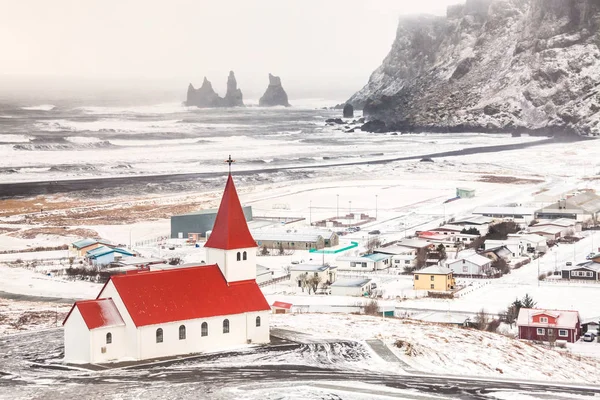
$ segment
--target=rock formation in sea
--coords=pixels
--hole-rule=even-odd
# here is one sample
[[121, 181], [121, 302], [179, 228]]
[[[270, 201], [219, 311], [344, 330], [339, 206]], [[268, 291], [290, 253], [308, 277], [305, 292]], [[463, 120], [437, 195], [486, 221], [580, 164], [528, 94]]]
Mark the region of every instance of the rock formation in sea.
[[259, 100], [259, 106], [284, 106], [289, 107], [290, 105], [288, 102], [288, 97], [285, 91], [282, 86], [280, 77], [274, 76], [269, 73], [269, 84], [263, 96]]
[[353, 118], [354, 116], [354, 107], [349, 103], [348, 103], [344, 105], [343, 110], [343, 117], [346, 118]]
[[241, 90], [237, 86], [237, 82], [233, 71], [230, 71], [228, 78], [227, 85], [227, 91], [225, 96], [223, 100], [224, 106], [229, 107], [244, 106], [243, 100], [243, 96]]
[[217, 107], [227, 107], [244, 106], [242, 93], [240, 89], [237, 88], [237, 83], [233, 71], [230, 71], [227, 83], [227, 92], [225, 98], [221, 98], [213, 89], [211, 83], [205, 76], [202, 86], [196, 90], [191, 83], [188, 85], [187, 97], [185, 104], [188, 106], [195, 106], [204, 108]]
[[445, 17], [423, 16], [403, 17], [400, 21], [392, 48], [380, 67], [372, 73], [367, 85], [351, 97], [348, 102], [363, 110], [372, 127], [379, 131], [417, 131], [458, 132], [463, 131], [559, 134], [600, 135], [600, 0], [467, 0], [464, 4], [449, 6]]

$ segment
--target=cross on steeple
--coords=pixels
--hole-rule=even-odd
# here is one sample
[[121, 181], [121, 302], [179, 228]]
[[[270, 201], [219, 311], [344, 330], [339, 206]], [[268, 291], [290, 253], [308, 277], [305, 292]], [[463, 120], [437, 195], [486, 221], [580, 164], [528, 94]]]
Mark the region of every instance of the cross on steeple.
[[231, 164], [235, 162], [236, 161], [231, 158], [231, 155], [229, 155], [228, 159], [224, 161], [227, 163], [228, 163], [229, 169], [229, 174], [231, 174]]

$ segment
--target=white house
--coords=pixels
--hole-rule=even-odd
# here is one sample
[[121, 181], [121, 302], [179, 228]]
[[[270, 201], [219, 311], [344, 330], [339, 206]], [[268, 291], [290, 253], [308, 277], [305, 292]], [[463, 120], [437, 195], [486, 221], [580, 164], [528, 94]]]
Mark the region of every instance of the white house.
[[372, 288], [372, 284], [371, 279], [361, 278], [356, 279], [340, 279], [333, 283], [330, 288], [332, 295], [349, 296], [362, 296], [371, 292]]
[[212, 233], [205, 245], [207, 265], [152, 271], [134, 271], [128, 274], [112, 276], [94, 300], [76, 302], [63, 323], [65, 361], [71, 363], [102, 363], [126, 359], [138, 360], [217, 350], [249, 343], [269, 343], [269, 318], [271, 309], [256, 282], [256, 244], [249, 231], [231, 175], [229, 175]]
[[481, 235], [485, 235], [488, 233], [490, 224], [492, 224], [495, 219], [481, 215], [472, 215], [467, 217], [457, 219], [451, 224], [460, 226], [468, 230], [468, 229], [473, 228], [478, 230]]
[[542, 252], [544, 253], [548, 251], [547, 239], [541, 235], [531, 234], [508, 234], [508, 240], [518, 240], [520, 244], [525, 250], [525, 252], [530, 253], [538, 253]]
[[506, 247], [511, 253], [512, 257], [518, 257], [526, 253], [526, 248], [520, 244], [519, 240], [510, 238], [505, 240], [493, 240], [489, 239], [484, 242], [484, 250], [488, 250], [496, 248], [502, 246]]
[[337, 266], [322, 265], [300, 264], [290, 266], [290, 282], [296, 282], [298, 287], [302, 287], [302, 275], [306, 274], [311, 277], [316, 276], [320, 277], [322, 283], [330, 282], [331, 283], [335, 281], [337, 276]]
[[374, 250], [374, 254], [384, 254], [392, 256], [390, 268], [398, 269], [402, 269], [406, 267], [410, 267], [411, 268], [416, 266], [418, 249], [416, 248], [399, 245], [394, 245], [386, 247], [381, 247]]
[[482, 276], [486, 276], [491, 270], [492, 259], [477, 254], [472, 254], [456, 260], [447, 260], [446, 266], [453, 271], [454, 275]]
[[364, 271], [376, 271], [390, 268], [392, 256], [385, 254], [368, 254], [370, 255], [356, 256], [340, 256], [335, 259], [339, 262], [339, 270]]

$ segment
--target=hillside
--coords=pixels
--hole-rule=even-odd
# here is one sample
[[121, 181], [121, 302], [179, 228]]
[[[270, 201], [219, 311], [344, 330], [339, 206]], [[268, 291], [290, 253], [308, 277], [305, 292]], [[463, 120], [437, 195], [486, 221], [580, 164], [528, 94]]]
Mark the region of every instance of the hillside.
[[596, 0], [468, 0], [463, 5], [449, 6], [446, 17], [421, 16], [401, 18], [391, 50], [379, 68], [373, 72], [367, 84], [347, 101], [363, 111], [370, 121], [378, 120], [386, 124], [371, 124], [365, 128], [375, 131], [434, 131], [525, 132], [555, 135], [565, 134], [600, 135], [600, 3]]

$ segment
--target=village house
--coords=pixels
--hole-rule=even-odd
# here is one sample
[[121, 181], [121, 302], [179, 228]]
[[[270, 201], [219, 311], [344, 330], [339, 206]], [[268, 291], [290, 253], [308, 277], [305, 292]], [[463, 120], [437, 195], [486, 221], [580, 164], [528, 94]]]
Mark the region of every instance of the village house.
[[447, 250], [451, 250], [456, 249], [463, 246], [460, 242], [456, 242], [453, 237], [429, 231], [418, 232], [419, 239], [425, 240], [428, 242], [433, 244], [436, 249], [440, 244], [444, 246]]
[[88, 251], [92, 250], [101, 246], [112, 247], [116, 247], [108, 241], [86, 238], [86, 239], [79, 240], [74, 242], [69, 245], [69, 252], [74, 256], [80, 257], [84, 257]]
[[417, 259], [418, 249], [410, 247], [399, 245], [393, 245], [386, 247], [381, 247], [373, 250], [375, 254], [384, 254], [392, 256], [391, 263], [391, 268], [398, 269], [411, 268], [416, 267]]
[[515, 239], [497, 240], [487, 239], [483, 244], [483, 250], [488, 250], [497, 248], [502, 246], [509, 250], [511, 254], [511, 258], [518, 257], [526, 252], [525, 246], [521, 245], [519, 241]]
[[534, 234], [526, 233], [522, 233], [520, 234], [508, 234], [508, 240], [514, 240], [518, 241], [522, 249], [524, 249], [526, 253], [532, 254], [545, 253], [548, 251], [547, 239], [543, 236]]
[[521, 206], [488, 206], [484, 207], [480, 207], [474, 210], [473, 214], [492, 218], [496, 221], [512, 221], [518, 224], [523, 224], [527, 225], [534, 220], [535, 213], [535, 209]]
[[339, 237], [335, 232], [323, 230], [307, 230], [303, 231], [290, 229], [285, 231], [279, 230], [257, 230], [253, 231], [253, 235], [259, 247], [265, 247], [268, 249], [277, 249], [281, 248], [286, 249], [302, 250], [319, 249], [336, 246], [339, 244]]
[[447, 291], [453, 290], [455, 286], [455, 281], [452, 270], [448, 268], [439, 266], [432, 266], [413, 272], [413, 289], [418, 290]]
[[126, 249], [118, 248], [117, 247], [113, 248], [105, 246], [101, 246], [88, 251], [85, 255], [85, 257], [89, 264], [95, 266], [93, 267], [101, 268], [105, 267], [112, 263], [118, 261], [124, 257], [132, 257], [134, 254]]
[[340, 279], [333, 283], [330, 288], [331, 295], [346, 296], [362, 296], [369, 295], [373, 288], [372, 280], [367, 278], [360, 278], [352, 279], [346, 278], [344, 279]]
[[339, 262], [338, 266], [339, 270], [362, 271], [375, 271], [384, 270], [390, 268], [392, 256], [385, 254], [374, 254], [376, 253], [359, 256], [340, 256], [335, 259]]
[[573, 280], [598, 281], [600, 280], [600, 263], [590, 260], [585, 262], [581, 263], [574, 266], [567, 266], [562, 269], [561, 274], [562, 279]]
[[598, 215], [600, 212], [600, 197], [591, 191], [587, 191], [575, 195], [571, 197], [561, 199], [554, 203], [537, 211], [535, 214], [536, 219], [553, 219], [566, 218], [575, 220], [579, 222], [597, 221]]
[[452, 271], [454, 276], [470, 276], [481, 277], [488, 276], [492, 273], [491, 269], [492, 260], [478, 254], [470, 254], [455, 260], [447, 260], [446, 265]]
[[520, 339], [549, 342], [553, 342], [560, 340], [572, 343], [576, 342], [581, 336], [581, 321], [578, 311], [547, 310], [537, 309], [521, 308], [518, 315], [517, 324]]
[[538, 235], [544, 237], [548, 241], [554, 241], [561, 237], [561, 233], [565, 230], [561, 227], [549, 225], [543, 226], [533, 226], [528, 229], [529, 233]]
[[290, 266], [290, 281], [296, 283], [298, 287], [302, 287], [302, 278], [305, 276], [309, 278], [312, 277], [319, 277], [322, 284], [335, 282], [337, 275], [337, 266], [302, 264], [298, 264]]
[[480, 252], [481, 255], [486, 257], [490, 259], [494, 262], [500, 260], [498, 259], [502, 259], [508, 264], [510, 264], [512, 260], [512, 253], [507, 247], [503, 246], [498, 246], [500, 247], [491, 248], [487, 250]]
[[202, 266], [150, 271], [133, 271], [127, 274], [111, 276], [95, 300], [76, 301], [64, 321], [64, 360], [69, 363], [102, 363], [126, 359], [139, 360], [218, 350], [253, 343], [269, 343], [269, 318], [271, 309], [256, 282], [256, 244], [249, 231], [231, 175], [229, 175], [212, 233], [205, 245], [207, 264]]
[[560, 228], [560, 237], [571, 236], [578, 232], [581, 232], [582, 228], [582, 224], [572, 219], [562, 218], [552, 220], [542, 220], [537, 223], [533, 225], [528, 229], [532, 230], [536, 230], [541, 228], [550, 227], [556, 227]]
[[494, 222], [493, 218], [480, 215], [471, 215], [471, 216], [460, 218], [452, 222], [453, 225], [460, 226], [467, 230], [472, 228], [478, 230], [480, 235], [483, 236], [487, 234], [489, 230], [489, 226]]

